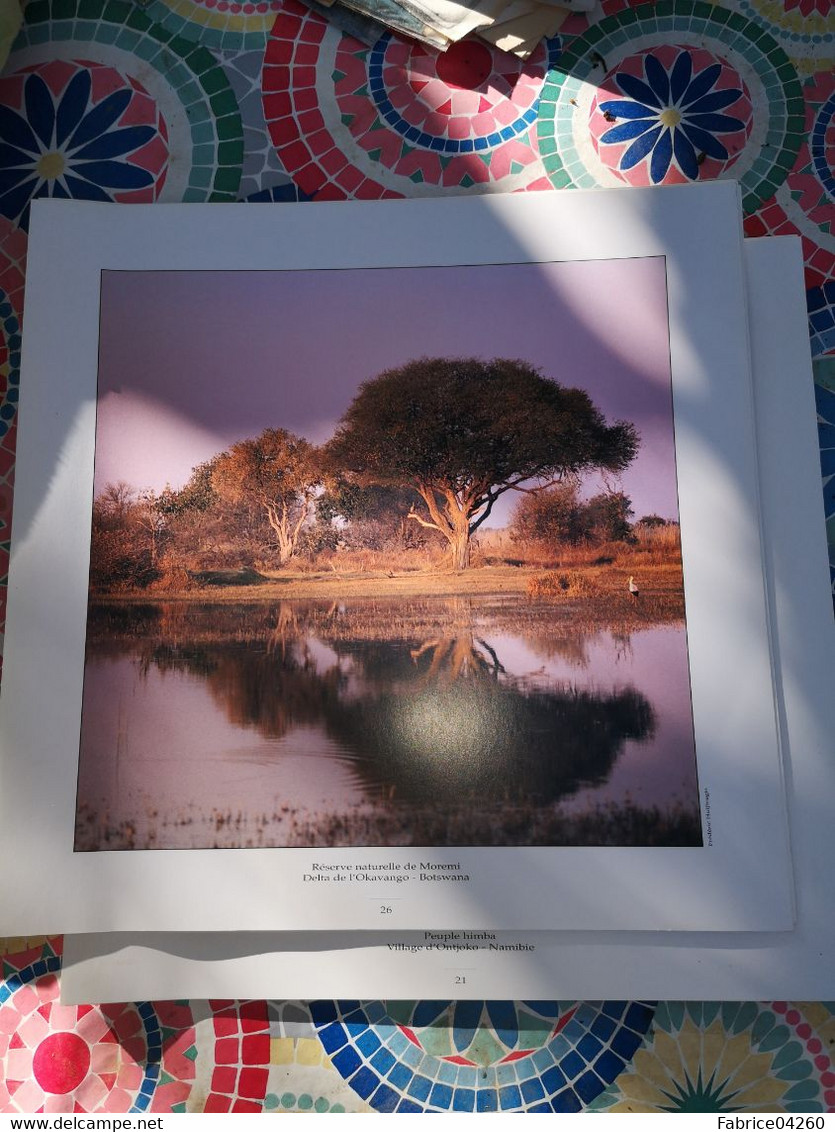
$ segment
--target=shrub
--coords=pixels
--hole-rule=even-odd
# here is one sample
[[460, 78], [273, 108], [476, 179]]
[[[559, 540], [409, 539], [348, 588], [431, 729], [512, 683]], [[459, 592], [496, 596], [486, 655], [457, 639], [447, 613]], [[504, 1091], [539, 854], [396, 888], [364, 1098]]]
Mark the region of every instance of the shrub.
[[570, 570], [566, 571], [552, 571], [533, 578], [528, 582], [527, 591], [529, 597], [538, 598], [571, 597], [583, 598], [597, 596], [601, 591], [600, 586], [595, 578], [581, 572]]

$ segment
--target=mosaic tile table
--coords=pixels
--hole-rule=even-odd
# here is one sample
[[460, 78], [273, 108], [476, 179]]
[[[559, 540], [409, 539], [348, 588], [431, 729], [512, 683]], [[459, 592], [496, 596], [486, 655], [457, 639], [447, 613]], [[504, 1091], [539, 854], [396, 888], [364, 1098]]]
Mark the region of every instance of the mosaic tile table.
[[[804, 240], [810, 333], [818, 374], [821, 449], [830, 542], [835, 543], [835, 11], [832, 0], [659, 0], [647, 3], [607, 0], [593, 17], [574, 16], [525, 63], [475, 42], [439, 57], [387, 34], [370, 47], [347, 37], [294, 0], [28, 0], [23, 27], [0, 82], [0, 430], [0, 574], [5, 575], [11, 507], [28, 201], [43, 195], [108, 201], [281, 202], [679, 183], [719, 175], [741, 182], [748, 235], [799, 233]], [[57, 1001], [61, 940], [0, 941], [0, 1111], [491, 1111], [835, 1111], [835, 1003], [495, 1002], [142, 1003], [64, 1008]]]

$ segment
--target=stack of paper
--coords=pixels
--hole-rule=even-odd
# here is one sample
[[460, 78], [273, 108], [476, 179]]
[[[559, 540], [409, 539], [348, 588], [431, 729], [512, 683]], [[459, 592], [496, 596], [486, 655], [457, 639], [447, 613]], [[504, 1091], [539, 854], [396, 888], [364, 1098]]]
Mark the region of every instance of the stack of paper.
[[321, 12], [343, 30], [364, 42], [374, 44], [387, 29], [442, 51], [473, 33], [502, 50], [527, 58], [543, 38], [555, 35], [572, 11], [592, 11], [598, 0], [471, 0], [467, 4], [454, 0], [307, 0], [310, 6]]
[[[833, 836], [825, 806], [835, 773], [825, 756], [835, 723], [821, 675], [834, 648], [815, 452], [799, 244], [785, 239], [744, 252], [738, 187], [727, 182], [667, 189], [339, 204], [256, 211], [35, 202], [29, 245], [26, 336], [0, 740], [0, 839], [19, 864], [0, 886], [0, 933], [67, 932], [72, 997], [168, 994], [175, 976], [190, 995], [493, 997], [606, 993], [655, 997], [739, 995], [832, 996], [833, 894], [822, 872]], [[609, 515], [624, 499], [643, 520], [588, 556], [564, 529], [529, 543], [523, 522], [577, 523], [594, 502]], [[790, 443], [807, 505], [785, 508], [787, 462], [770, 454]], [[225, 931], [270, 933], [242, 951]], [[139, 933], [221, 933], [196, 942]], [[268, 948], [286, 956], [274, 969], [251, 954]], [[242, 569], [235, 538], [256, 558]], [[104, 947], [94, 933], [123, 932]]]

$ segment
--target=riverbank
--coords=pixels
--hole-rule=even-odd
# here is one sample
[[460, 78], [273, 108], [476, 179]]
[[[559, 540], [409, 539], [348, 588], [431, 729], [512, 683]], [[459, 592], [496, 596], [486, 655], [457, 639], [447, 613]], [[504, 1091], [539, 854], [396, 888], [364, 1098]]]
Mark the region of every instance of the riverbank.
[[549, 596], [555, 605], [585, 598], [610, 604], [613, 598], [637, 609], [659, 599], [679, 599], [683, 610], [681, 566], [667, 563], [645, 567], [636, 580], [640, 593], [634, 597], [628, 590], [630, 571], [618, 566], [575, 566], [545, 570], [536, 567], [490, 566], [471, 569], [463, 573], [410, 571], [375, 571], [265, 572], [249, 584], [200, 584], [193, 580], [187, 588], [153, 585], [141, 590], [91, 592], [91, 601], [97, 604], [145, 604], [151, 602], [190, 602], [204, 604], [270, 603], [286, 599], [344, 600], [353, 598], [446, 597], [500, 595], [530, 595], [542, 579], [553, 579], [557, 582]]

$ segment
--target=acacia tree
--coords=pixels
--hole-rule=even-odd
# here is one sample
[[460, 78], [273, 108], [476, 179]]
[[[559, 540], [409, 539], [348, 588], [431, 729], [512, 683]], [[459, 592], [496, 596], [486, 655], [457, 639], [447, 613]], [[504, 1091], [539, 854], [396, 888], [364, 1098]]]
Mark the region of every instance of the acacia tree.
[[308, 441], [282, 429], [267, 429], [257, 438], [239, 442], [214, 459], [211, 475], [212, 486], [221, 497], [232, 502], [255, 502], [265, 516], [277, 539], [280, 565], [287, 565], [295, 552], [299, 537], [321, 480], [315, 449]]
[[635, 457], [639, 442], [635, 427], [626, 421], [609, 425], [584, 390], [562, 387], [523, 360], [425, 357], [384, 372], [363, 384], [326, 449], [330, 465], [372, 482], [413, 486], [425, 507], [409, 511], [409, 519], [441, 533], [450, 545], [454, 570], [467, 569], [472, 535], [490, 515], [497, 499], [509, 490], [534, 492], [594, 468], [621, 473]]

